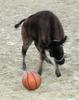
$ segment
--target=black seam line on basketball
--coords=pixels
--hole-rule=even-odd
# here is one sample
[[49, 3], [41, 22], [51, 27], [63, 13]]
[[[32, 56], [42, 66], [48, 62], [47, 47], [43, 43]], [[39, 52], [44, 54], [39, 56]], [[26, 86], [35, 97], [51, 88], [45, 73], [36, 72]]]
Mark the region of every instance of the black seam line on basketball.
[[40, 83], [42, 80], [40, 76], [40, 78]]
[[32, 72], [31, 72], [34, 78], [36, 85], [37, 88], [37, 82], [35, 77]]
[[[40, 76], [40, 78], [40, 83], [42, 80]], [[35, 71], [35, 73], [36, 73], [36, 72]]]
[[29, 77], [28, 73], [27, 71], [27, 83], [30, 90], [31, 88], [29, 84], [29, 81], [28, 78], [29, 80], [28, 75]]

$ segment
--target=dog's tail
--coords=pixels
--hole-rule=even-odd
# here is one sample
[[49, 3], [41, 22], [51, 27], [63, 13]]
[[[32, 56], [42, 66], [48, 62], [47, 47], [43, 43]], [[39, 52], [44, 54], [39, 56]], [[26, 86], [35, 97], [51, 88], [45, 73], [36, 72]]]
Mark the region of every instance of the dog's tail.
[[15, 26], [13, 27], [18, 28], [19, 27], [21, 23], [25, 21], [27, 19], [24, 19], [19, 22], [20, 23], [15, 24]]

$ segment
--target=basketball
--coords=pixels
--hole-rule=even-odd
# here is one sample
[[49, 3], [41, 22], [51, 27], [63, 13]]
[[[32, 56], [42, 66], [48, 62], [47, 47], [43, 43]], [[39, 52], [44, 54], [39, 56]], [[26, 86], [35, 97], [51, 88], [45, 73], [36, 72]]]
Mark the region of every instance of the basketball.
[[41, 77], [37, 72], [31, 71], [33, 72], [25, 72], [23, 75], [22, 83], [24, 87], [28, 89], [29, 90], [34, 90], [38, 88], [40, 86], [41, 82]]

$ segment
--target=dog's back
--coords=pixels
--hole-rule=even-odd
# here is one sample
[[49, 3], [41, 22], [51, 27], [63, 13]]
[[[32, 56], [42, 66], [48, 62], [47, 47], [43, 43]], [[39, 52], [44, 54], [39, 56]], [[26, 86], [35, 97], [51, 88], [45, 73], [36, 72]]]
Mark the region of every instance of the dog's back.
[[41, 47], [46, 49], [47, 48], [48, 48], [51, 42], [52, 39], [53, 41], [53, 37], [55, 32], [55, 20], [56, 16], [51, 12], [47, 11], [42, 11], [40, 12], [39, 12], [29, 17], [30, 22], [29, 27], [32, 37], [36, 42], [38, 42]]

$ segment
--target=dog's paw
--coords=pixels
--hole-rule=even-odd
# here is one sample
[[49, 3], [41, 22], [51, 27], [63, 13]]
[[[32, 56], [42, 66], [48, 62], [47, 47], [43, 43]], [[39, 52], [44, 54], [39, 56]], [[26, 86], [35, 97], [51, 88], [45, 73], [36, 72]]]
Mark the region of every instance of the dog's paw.
[[60, 77], [61, 75], [60, 71], [58, 70], [56, 70], [55, 73], [57, 77]]

